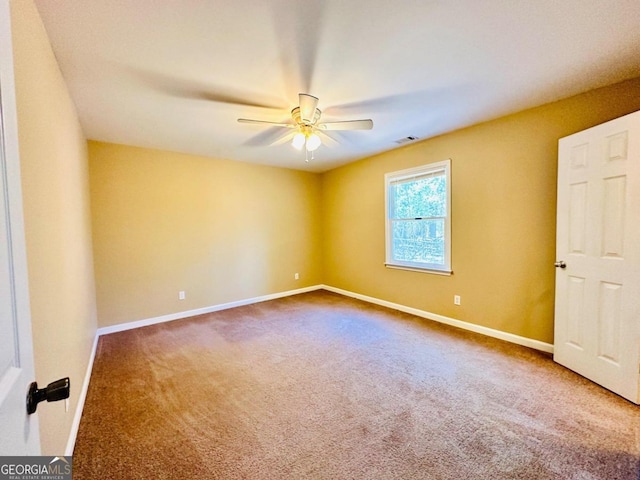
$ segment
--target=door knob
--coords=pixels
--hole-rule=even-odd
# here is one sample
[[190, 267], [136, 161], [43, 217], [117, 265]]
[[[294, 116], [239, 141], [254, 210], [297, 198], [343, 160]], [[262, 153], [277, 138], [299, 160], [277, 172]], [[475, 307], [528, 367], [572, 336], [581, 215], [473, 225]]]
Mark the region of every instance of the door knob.
[[566, 267], [566, 263], [563, 261], [556, 261], [554, 265], [555, 265], [556, 268], [560, 268], [565, 269]]
[[38, 389], [37, 382], [32, 382], [27, 395], [27, 413], [32, 414], [36, 412], [37, 404], [45, 400], [49, 402], [57, 401], [69, 398], [70, 392], [70, 380], [68, 376], [64, 378], [53, 382], [47, 385], [47, 387], [42, 389]]

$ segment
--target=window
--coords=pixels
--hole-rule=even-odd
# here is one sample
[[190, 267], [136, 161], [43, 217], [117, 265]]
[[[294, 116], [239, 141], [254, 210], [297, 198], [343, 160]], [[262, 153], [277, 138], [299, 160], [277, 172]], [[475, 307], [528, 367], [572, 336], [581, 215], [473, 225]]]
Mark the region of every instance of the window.
[[386, 200], [386, 266], [446, 274], [451, 274], [450, 159], [440, 162], [406, 170], [385, 174]]

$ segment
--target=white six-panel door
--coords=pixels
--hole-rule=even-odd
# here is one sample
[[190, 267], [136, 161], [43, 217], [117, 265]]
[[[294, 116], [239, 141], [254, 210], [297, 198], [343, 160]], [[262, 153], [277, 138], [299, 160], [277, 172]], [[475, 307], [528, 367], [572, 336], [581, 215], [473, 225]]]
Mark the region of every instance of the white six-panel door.
[[555, 335], [554, 360], [635, 403], [639, 403], [640, 325], [640, 111], [561, 139], [559, 143], [557, 218]]
[[20, 182], [18, 141], [9, 6], [9, 0], [0, 0], [0, 456], [11, 455], [40, 455], [40, 445], [37, 414], [27, 416], [26, 397], [29, 385], [34, 379], [33, 351], [26, 264], [26, 251], [24, 235]]

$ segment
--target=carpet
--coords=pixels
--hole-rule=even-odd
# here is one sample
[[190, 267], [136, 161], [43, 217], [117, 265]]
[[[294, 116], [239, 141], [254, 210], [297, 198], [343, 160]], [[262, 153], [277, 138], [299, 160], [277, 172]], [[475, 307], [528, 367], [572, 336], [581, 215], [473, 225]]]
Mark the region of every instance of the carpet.
[[637, 480], [640, 467], [640, 411], [636, 406], [553, 362], [548, 354], [426, 320], [322, 290], [109, 335], [100, 338], [73, 458], [74, 479], [385, 479], [514, 479]]

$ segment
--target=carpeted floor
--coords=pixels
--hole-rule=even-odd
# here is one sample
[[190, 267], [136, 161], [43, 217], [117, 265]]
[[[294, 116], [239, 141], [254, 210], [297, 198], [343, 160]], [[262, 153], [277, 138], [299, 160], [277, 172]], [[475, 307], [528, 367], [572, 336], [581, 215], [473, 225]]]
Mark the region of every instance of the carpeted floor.
[[101, 337], [74, 454], [74, 479], [384, 479], [514, 479], [637, 480], [640, 469], [640, 408], [556, 364], [546, 354], [323, 291], [318, 291]]

